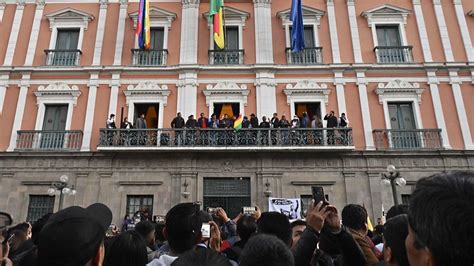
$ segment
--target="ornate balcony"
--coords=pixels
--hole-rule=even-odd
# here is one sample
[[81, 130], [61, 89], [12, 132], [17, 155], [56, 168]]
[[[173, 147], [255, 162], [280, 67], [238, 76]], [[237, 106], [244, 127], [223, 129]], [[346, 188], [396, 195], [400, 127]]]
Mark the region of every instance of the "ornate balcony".
[[321, 64], [323, 63], [322, 52], [322, 47], [309, 47], [297, 53], [293, 52], [291, 48], [286, 48], [287, 62], [288, 64], [303, 65], [314, 65]]
[[377, 63], [384, 64], [400, 64], [413, 63], [412, 46], [378, 46], [374, 48], [377, 59]]
[[46, 58], [46, 62], [44, 63], [48, 66], [79, 66], [80, 64], [80, 59], [82, 52], [79, 50], [45, 50]]
[[135, 66], [162, 66], [166, 65], [168, 53], [168, 49], [156, 50], [150, 50], [132, 49], [132, 65]]
[[353, 149], [352, 134], [352, 128], [327, 129], [297, 129], [277, 128], [275, 129], [242, 129], [238, 131], [231, 129], [130, 129], [100, 129], [100, 137], [99, 150], [138, 150], [143, 149], [147, 150], [151, 149], [166, 150], [182, 149], [205, 150], [222, 150], [277, 149], [326, 149], [330, 150], [339, 149]]
[[418, 150], [422, 149], [433, 150], [442, 149], [443, 145], [441, 135], [441, 129], [427, 129], [405, 130], [381, 129], [377, 129], [373, 131], [375, 146], [377, 150]]
[[243, 64], [244, 58], [244, 50], [210, 50], [208, 51], [209, 59], [209, 64], [220, 65], [228, 65]]
[[59, 131], [26, 130], [22, 130], [17, 132], [17, 141], [15, 150], [20, 151], [79, 151], [82, 143], [83, 132], [79, 130]]

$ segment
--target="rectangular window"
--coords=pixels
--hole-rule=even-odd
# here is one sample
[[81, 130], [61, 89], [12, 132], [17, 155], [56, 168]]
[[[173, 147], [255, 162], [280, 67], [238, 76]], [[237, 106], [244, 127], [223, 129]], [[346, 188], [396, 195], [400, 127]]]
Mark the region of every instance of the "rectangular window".
[[[313, 26], [309, 25], [305, 25], [304, 28], [304, 36], [305, 48], [312, 48], [316, 47], [315, 41], [314, 28]], [[290, 46], [292, 45], [291, 42], [292, 28], [290, 25]]]
[[144, 212], [148, 211], [150, 221], [153, 216], [153, 195], [127, 195], [127, 205], [126, 214], [127, 214], [131, 217], [133, 217], [135, 213], [139, 212]]
[[[239, 50], [239, 28], [235, 26], [226, 26], [225, 29], [224, 35], [225, 45], [224, 50]], [[214, 44], [214, 48], [215, 50], [219, 50], [219, 49], [215, 43]]]
[[164, 28], [152, 28], [150, 33], [151, 37], [151, 50], [162, 50], [164, 46]]
[[78, 48], [79, 32], [81, 31], [78, 29], [58, 29], [55, 49], [58, 50], [77, 50]]
[[412, 104], [411, 102], [407, 103], [391, 102], [393, 103], [388, 103], [388, 105], [391, 127], [392, 129], [409, 130], [416, 129]]
[[250, 178], [204, 178], [204, 210], [208, 207], [221, 207], [225, 209], [229, 217], [236, 217], [240, 212], [242, 207], [250, 207], [251, 202], [250, 191]]
[[399, 26], [390, 25], [388, 26], [376, 26], [377, 38], [378, 42], [378, 46], [386, 47], [387, 46], [402, 46], [401, 41], [399, 29]]
[[53, 197], [46, 195], [29, 195], [29, 201], [27, 217], [27, 221], [30, 222], [34, 222], [39, 219], [45, 215], [49, 213], [52, 213], [54, 208], [54, 203], [55, 197]]

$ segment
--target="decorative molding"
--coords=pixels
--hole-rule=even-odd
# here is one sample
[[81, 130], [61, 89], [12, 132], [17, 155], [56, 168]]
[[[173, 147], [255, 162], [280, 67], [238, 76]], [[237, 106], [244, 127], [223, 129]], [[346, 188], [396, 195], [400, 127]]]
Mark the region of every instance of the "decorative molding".
[[163, 182], [161, 181], [120, 181], [117, 183], [121, 186], [159, 186], [163, 184]]
[[[319, 26], [321, 17], [325, 15], [325, 11], [324, 11], [310, 7], [303, 5], [302, 8], [303, 21], [306, 23], [315, 23]], [[280, 11], [275, 15], [281, 19], [283, 24], [293, 24], [290, 20], [290, 18], [291, 8]]]
[[232, 100], [242, 102], [245, 107], [247, 104], [247, 96], [249, 95], [250, 91], [245, 84], [240, 85], [240, 86], [235, 83], [231, 82], [221, 82], [214, 85], [208, 84], [206, 88], [203, 92], [206, 97], [206, 106], [210, 106], [213, 101], [218, 100], [226, 101], [227, 100]]
[[22, 180], [21, 185], [26, 186], [51, 186], [53, 182], [54, 181], [23, 181]]
[[47, 99], [63, 100], [66, 102], [72, 101], [72, 102], [75, 107], [77, 103], [77, 99], [81, 94], [81, 93], [77, 85], [70, 86], [65, 83], [56, 82], [52, 83], [46, 87], [44, 86], [39, 86], [37, 91], [33, 92], [37, 98], [37, 103], [38, 105]]
[[171, 91], [169, 90], [167, 85], [163, 85], [160, 87], [157, 83], [148, 81], [146, 82], [142, 82], [135, 86], [130, 84], [124, 92], [126, 98], [127, 107], [129, 104], [131, 97], [138, 97], [155, 98], [156, 96], [160, 97], [163, 101], [164, 106], [168, 105], [167, 104], [167, 98], [170, 94]]
[[467, 13], [467, 15], [472, 16], [474, 17], [474, 9], [472, 10], [471, 11]]
[[327, 84], [319, 84], [313, 81], [308, 80], [304, 80], [294, 85], [290, 84], [287, 84], [284, 92], [287, 96], [287, 102], [290, 106], [291, 102], [291, 98], [296, 96], [303, 98], [311, 98], [317, 96], [324, 97], [325, 104], [327, 105], [329, 97], [330, 91], [327, 86]]
[[201, 0], [182, 0], [182, 4], [184, 8], [199, 7], [200, 1]]
[[381, 21], [402, 21], [406, 27], [407, 21], [407, 16], [412, 12], [406, 9], [394, 6], [389, 4], [385, 4], [369, 10], [362, 12], [362, 16], [367, 18], [369, 27], [371, 27], [375, 24]]
[[[223, 11], [225, 15], [225, 19], [224, 17], [226, 27], [227, 26], [236, 25], [241, 25], [244, 29], [245, 27], [245, 22], [248, 18], [251, 15], [248, 12], [234, 8], [227, 6], [225, 6]], [[208, 27], [212, 26], [212, 25], [209, 19], [209, 12], [205, 12], [204, 14], [203, 12], [203, 18], [205, 18], [208, 22]]]
[[[155, 7], [151, 7], [150, 10], [150, 23], [152, 27], [160, 26], [165, 27], [169, 30], [171, 26], [171, 23], [175, 20], [177, 16], [175, 13], [162, 9]], [[134, 29], [136, 29], [138, 16], [138, 11], [132, 13], [130, 13], [129, 16], [133, 21]]]
[[291, 185], [296, 186], [332, 186], [336, 184], [336, 181], [291, 181]]
[[75, 25], [79, 24], [85, 30], [87, 30], [88, 24], [90, 21], [94, 19], [94, 16], [88, 13], [71, 8], [66, 8], [47, 14], [46, 16], [50, 23], [50, 27], [51, 31], [55, 27], [72, 24]]
[[417, 97], [418, 104], [421, 104], [421, 97], [423, 90], [418, 83], [411, 83], [397, 79], [385, 84], [383, 83], [379, 83], [375, 92], [379, 97], [379, 104], [383, 104], [384, 99], [391, 98]]

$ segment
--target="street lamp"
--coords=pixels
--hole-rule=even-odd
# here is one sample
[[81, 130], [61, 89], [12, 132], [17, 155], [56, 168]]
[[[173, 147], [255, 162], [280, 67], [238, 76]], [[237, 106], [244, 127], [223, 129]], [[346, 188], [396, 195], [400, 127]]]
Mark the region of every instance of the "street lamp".
[[48, 190], [47, 192], [49, 196], [55, 196], [58, 190], [59, 192], [59, 197], [60, 195], [59, 204], [59, 210], [61, 210], [63, 205], [63, 199], [64, 195], [70, 195], [74, 196], [77, 192], [73, 185], [69, 185], [68, 183], [69, 179], [67, 175], [63, 175], [59, 178], [59, 182], [52, 182], [51, 186]]
[[399, 173], [394, 165], [388, 165], [387, 168], [387, 173], [389, 174], [383, 173], [382, 176], [382, 181], [386, 186], [390, 185], [392, 189], [392, 192], [395, 206], [399, 205], [397, 194], [397, 190], [396, 186], [405, 186], [406, 184], [406, 180], [402, 177], [400, 177], [400, 171]]

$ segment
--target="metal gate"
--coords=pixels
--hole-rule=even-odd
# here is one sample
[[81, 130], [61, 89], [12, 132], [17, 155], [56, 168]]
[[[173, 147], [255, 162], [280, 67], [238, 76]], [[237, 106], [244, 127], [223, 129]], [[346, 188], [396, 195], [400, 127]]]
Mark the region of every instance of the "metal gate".
[[243, 206], [250, 206], [251, 202], [250, 178], [204, 178], [204, 201], [203, 199], [204, 208], [211, 207], [222, 207], [227, 212], [228, 216], [232, 219], [237, 216]]

